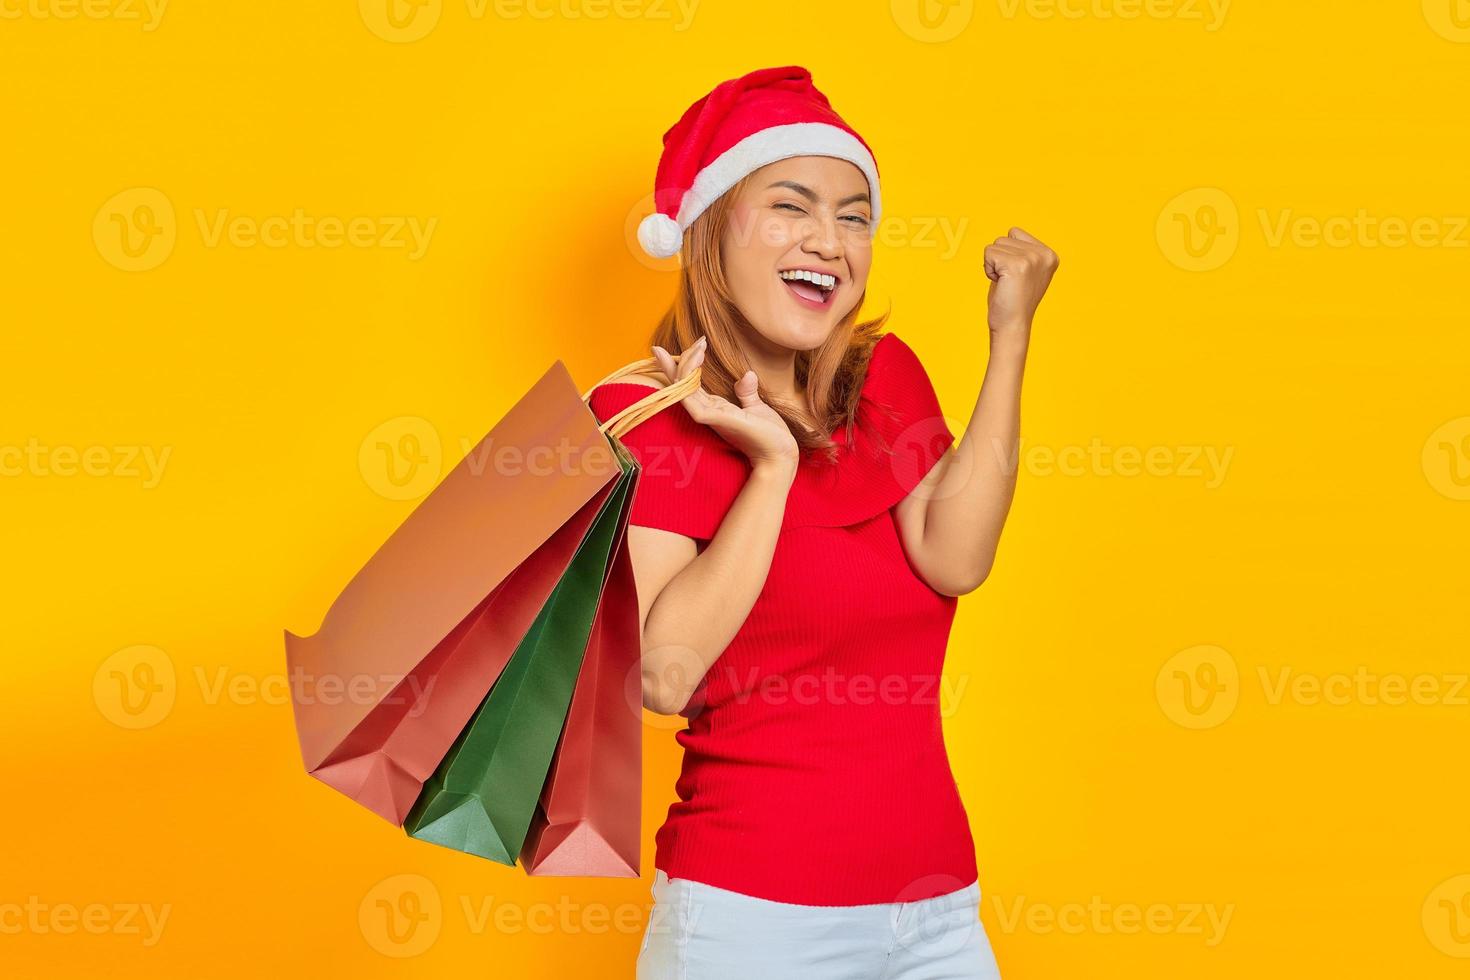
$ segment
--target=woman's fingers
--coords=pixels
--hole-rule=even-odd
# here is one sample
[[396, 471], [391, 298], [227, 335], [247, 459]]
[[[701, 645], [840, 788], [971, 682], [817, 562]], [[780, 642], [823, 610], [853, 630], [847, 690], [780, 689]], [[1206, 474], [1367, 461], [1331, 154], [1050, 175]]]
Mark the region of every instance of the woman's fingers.
[[660, 346], [654, 345], [652, 348], [653, 355], [658, 364], [660, 370], [662, 371], [672, 384], [675, 376], [676, 370], [674, 362], [671, 356]]
[[763, 403], [758, 394], [758, 377], [754, 371], [750, 370], [737, 381], [734, 389], [742, 407], [751, 408]]
[[672, 384], [686, 376], [702, 364], [706, 347], [705, 337], [700, 337], [693, 345], [681, 354], [677, 362], [664, 348], [655, 344], [652, 349], [660, 368]]
[[680, 379], [682, 365], [662, 347], [655, 346], [653, 349], [655, 357], [659, 364], [660, 369], [668, 380], [670, 386]]
[[[701, 337], [682, 353], [677, 362], [664, 348], [654, 345], [654, 356], [671, 385], [684, 378], [703, 364], [707, 347], [705, 338]], [[715, 395], [700, 386], [683, 398], [681, 404], [694, 420], [707, 425], [715, 418], [734, 409], [734, 405], [724, 398]]]

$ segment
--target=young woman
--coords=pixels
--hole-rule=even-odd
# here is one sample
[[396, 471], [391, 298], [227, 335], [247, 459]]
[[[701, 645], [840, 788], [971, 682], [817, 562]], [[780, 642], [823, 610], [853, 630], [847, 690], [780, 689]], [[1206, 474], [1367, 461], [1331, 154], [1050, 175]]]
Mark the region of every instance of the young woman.
[[909, 980], [999, 976], [980, 919], [974, 844], [943, 744], [939, 692], [944, 653], [957, 601], [987, 578], [1013, 493], [1021, 380], [1033, 316], [1058, 264], [1054, 252], [1017, 227], [985, 249], [991, 353], [981, 392], [958, 449], [919, 358], [878, 320], [858, 323], [880, 210], [877, 168], [869, 148], [831, 108], [803, 68], [768, 68], [724, 83], [693, 105], [665, 136], [652, 215], [640, 226], [640, 242], [652, 255], [681, 255], [678, 295], [657, 331], [653, 351], [663, 376], [635, 375], [597, 387], [589, 402], [601, 421], [663, 386], [700, 373], [698, 389], [629, 432], [624, 441], [643, 466], [628, 530], [643, 627], [643, 698], [651, 711], [688, 717], [678, 796], [657, 836], [655, 903], [637, 963], [640, 980]]

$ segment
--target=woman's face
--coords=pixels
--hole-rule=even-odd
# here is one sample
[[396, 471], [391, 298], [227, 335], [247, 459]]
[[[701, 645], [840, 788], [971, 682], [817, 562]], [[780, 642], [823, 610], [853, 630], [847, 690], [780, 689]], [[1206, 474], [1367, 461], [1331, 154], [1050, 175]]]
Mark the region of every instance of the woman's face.
[[[872, 211], [867, 180], [854, 164], [830, 156], [803, 156], [781, 160], [754, 171], [742, 194], [733, 201], [720, 250], [725, 275], [739, 311], [767, 341], [790, 350], [810, 350], [819, 347], [855, 305], [865, 289], [872, 258]], [[823, 280], [815, 283], [797, 275], [801, 270]]]

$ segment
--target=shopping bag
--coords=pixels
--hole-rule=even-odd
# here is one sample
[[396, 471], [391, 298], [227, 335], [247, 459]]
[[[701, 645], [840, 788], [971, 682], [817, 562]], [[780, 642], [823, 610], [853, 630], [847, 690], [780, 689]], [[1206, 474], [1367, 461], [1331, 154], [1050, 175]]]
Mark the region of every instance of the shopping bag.
[[562, 736], [520, 858], [530, 875], [636, 877], [640, 875], [641, 756], [641, 633], [636, 588], [624, 532], [616, 545]]
[[560, 579], [612, 485], [608, 485], [555, 533], [552, 538], [519, 566], [398, 685], [312, 774], [348, 795], [396, 825], [401, 825], [423, 785], [482, 701]]
[[[303, 763], [309, 773], [398, 824], [427, 779], [483, 699], [585, 535], [565, 526], [599, 494], [606, 496], [624, 470], [609, 447], [609, 422], [599, 425], [558, 360], [418, 506], [360, 570], [333, 603], [317, 633], [303, 638], [286, 631], [285, 642], [295, 721]], [[549, 456], [571, 465], [529, 465], [528, 461]], [[534, 556], [533, 569], [508, 582]], [[640, 368], [631, 364], [614, 375]]]
[[521, 850], [563, 728], [601, 598], [614, 546], [620, 540], [638, 471], [636, 461], [616, 442], [612, 444], [624, 471], [566, 571], [479, 710], [428, 782], [403, 824], [411, 836], [513, 866]]

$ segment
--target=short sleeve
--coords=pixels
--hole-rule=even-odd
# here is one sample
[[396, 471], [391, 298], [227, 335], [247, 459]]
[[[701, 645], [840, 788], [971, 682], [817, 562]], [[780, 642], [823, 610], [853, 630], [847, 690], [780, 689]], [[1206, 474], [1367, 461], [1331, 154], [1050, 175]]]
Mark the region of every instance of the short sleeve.
[[892, 417], [874, 423], [874, 428], [880, 438], [879, 450], [888, 453], [901, 489], [906, 494], [914, 488], [954, 444], [955, 437], [946, 420], [934, 386], [916, 353], [896, 334], [889, 333], [884, 336], [875, 348], [863, 394], [864, 400], [892, 411]]
[[882, 515], [907, 497], [951, 447], [955, 439], [946, 421], [934, 387], [916, 353], [896, 335], [888, 332], [873, 346], [860, 394], [856, 423], [851, 443], [834, 434], [841, 447], [836, 464], [808, 461], [788, 500], [786, 526], [847, 526]]
[[[673, 404], [628, 431], [619, 439], [639, 463], [640, 470], [629, 518], [632, 525], [663, 529], [703, 541], [712, 539], [749, 476], [749, 465], [744, 455], [706, 426], [696, 422], [680, 404]], [[628, 382], [615, 382], [596, 387], [589, 399], [589, 407], [601, 423], [655, 390], [649, 386]]]

